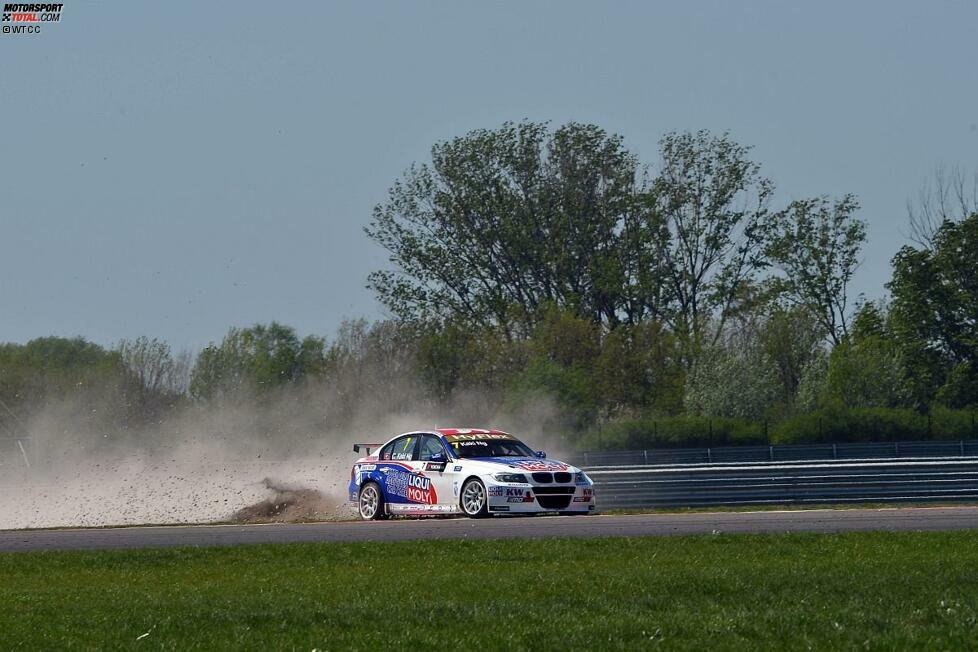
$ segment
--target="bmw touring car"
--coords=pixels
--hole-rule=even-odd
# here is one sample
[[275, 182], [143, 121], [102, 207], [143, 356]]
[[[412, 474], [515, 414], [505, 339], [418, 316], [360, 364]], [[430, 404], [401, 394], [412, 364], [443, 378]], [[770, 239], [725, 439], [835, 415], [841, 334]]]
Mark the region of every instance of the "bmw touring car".
[[547, 512], [566, 514], [587, 514], [595, 510], [594, 484], [582, 470], [557, 460], [548, 459], [543, 451], [535, 452], [516, 437], [498, 430], [470, 429], [437, 429], [400, 434], [384, 444], [354, 444], [354, 452], [367, 452], [352, 467], [349, 488], [349, 500], [363, 520], [373, 520], [395, 515], [415, 515], [462, 514], [475, 519], [497, 514], [525, 514]]

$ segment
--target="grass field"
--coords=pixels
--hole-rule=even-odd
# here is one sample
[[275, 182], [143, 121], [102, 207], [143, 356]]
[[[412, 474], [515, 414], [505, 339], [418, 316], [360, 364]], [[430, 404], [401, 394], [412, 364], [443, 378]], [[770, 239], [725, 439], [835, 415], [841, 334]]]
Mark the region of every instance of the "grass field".
[[129, 551], [0, 554], [0, 649], [144, 648], [149, 649], [520, 649], [547, 650], [664, 648], [776, 648], [973, 649], [978, 641], [978, 532], [944, 533], [862, 533], [839, 535], [721, 535], [683, 538], [505, 541], [443, 541], [372, 544], [321, 544]]

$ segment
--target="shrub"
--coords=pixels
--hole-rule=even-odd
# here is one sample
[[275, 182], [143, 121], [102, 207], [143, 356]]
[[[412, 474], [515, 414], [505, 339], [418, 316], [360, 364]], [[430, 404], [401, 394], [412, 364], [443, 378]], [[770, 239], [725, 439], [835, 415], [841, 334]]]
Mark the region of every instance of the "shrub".
[[753, 422], [732, 418], [682, 417], [668, 417], [666, 418], [625, 420], [611, 423], [599, 429], [595, 428], [586, 433], [579, 443], [580, 449], [593, 450], [619, 450], [653, 448], [675, 448], [759, 444], [767, 441], [764, 431], [764, 422]]
[[771, 432], [772, 443], [862, 442], [883, 441], [969, 439], [976, 436], [972, 412], [935, 408], [928, 417], [910, 409], [886, 408], [829, 408], [790, 418], [778, 424]]
[[828, 443], [888, 441], [978, 439], [978, 412], [936, 408], [927, 416], [910, 409], [886, 408], [845, 408], [835, 407], [794, 416], [776, 423], [728, 418], [680, 417], [637, 419], [616, 421], [588, 431], [579, 441], [578, 447], [583, 450], [621, 450], [655, 448], [686, 448], [737, 445]]

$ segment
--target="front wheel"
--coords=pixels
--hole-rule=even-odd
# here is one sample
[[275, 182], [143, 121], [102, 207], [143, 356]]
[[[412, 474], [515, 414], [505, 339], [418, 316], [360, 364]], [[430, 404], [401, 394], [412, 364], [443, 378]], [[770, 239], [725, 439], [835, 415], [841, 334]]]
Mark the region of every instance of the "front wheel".
[[463, 511], [469, 518], [482, 518], [488, 515], [487, 494], [484, 484], [478, 478], [473, 478], [466, 481], [462, 488], [460, 502]]
[[370, 482], [363, 485], [360, 490], [358, 504], [358, 509], [360, 517], [364, 520], [377, 520], [385, 518], [383, 496], [379, 487], [376, 483]]

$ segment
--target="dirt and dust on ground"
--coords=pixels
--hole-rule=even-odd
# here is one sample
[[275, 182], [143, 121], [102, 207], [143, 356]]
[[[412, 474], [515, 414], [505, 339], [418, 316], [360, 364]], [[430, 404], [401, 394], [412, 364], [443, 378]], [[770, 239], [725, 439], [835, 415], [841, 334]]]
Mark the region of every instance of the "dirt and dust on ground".
[[[353, 511], [347, 507], [348, 461], [309, 458], [283, 461], [244, 459], [214, 461], [160, 460], [133, 456], [78, 461], [68, 466], [49, 467], [39, 466], [13, 473], [0, 466], [0, 529], [119, 526], [161, 524], [303, 520], [322, 520], [351, 517]], [[267, 478], [288, 478], [278, 482]]]
[[[304, 518], [340, 518], [353, 514], [346, 507], [350, 463], [356, 456], [349, 447], [354, 438], [344, 429], [327, 429], [313, 408], [303, 409], [293, 401], [281, 404], [243, 402], [185, 410], [161, 424], [134, 431], [92, 431], [74, 407], [49, 409], [24, 421], [30, 466], [22, 455], [0, 454], [0, 529], [227, 522], [240, 510], [269, 501], [280, 505], [283, 486], [292, 490], [284, 502], [292, 504], [276, 518], [289, 518], [300, 511]], [[299, 508], [297, 503], [311, 504], [307, 497], [316, 494], [315, 508]], [[296, 494], [296, 488], [310, 493]]]
[[267, 498], [238, 510], [230, 516], [229, 521], [233, 523], [260, 523], [283, 522], [321, 521], [337, 517], [341, 506], [336, 504], [336, 498], [329, 496], [318, 490], [298, 485], [292, 485], [271, 479], [266, 477], [260, 484], [273, 494]]
[[543, 417], [552, 409], [546, 405], [518, 414], [486, 413], [484, 397], [471, 397], [446, 409], [392, 413], [365, 402], [362, 414], [341, 427], [325, 428], [321, 411], [297, 408], [295, 401], [279, 406], [237, 405], [221, 409], [193, 410], [154, 429], [129, 435], [128, 439], [84, 430], [73, 411], [51, 410], [32, 419], [25, 430], [31, 444], [29, 469], [19, 448], [0, 455], [0, 529], [120, 526], [152, 524], [278, 522], [351, 518], [355, 514], [347, 499], [350, 468], [359, 455], [352, 451], [352, 442], [382, 442], [401, 432], [432, 427], [500, 427], [559, 457], [561, 449], [546, 437]]

